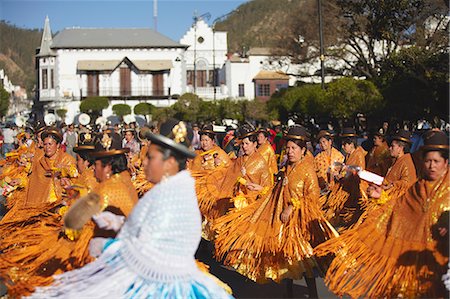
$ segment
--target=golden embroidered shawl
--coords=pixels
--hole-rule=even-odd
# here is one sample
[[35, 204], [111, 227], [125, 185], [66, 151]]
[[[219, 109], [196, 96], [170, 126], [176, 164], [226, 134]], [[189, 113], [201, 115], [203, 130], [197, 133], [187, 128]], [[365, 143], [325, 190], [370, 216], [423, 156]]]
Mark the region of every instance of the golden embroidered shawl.
[[[57, 151], [55, 159], [52, 160], [45, 156], [41, 157], [39, 160], [34, 162], [32, 166], [32, 172], [29, 178], [29, 183], [25, 205], [38, 205], [44, 202], [54, 202], [62, 199], [62, 188], [57, 177], [55, 177], [55, 169], [66, 171], [69, 176], [73, 177], [72, 174], [76, 173], [76, 163], [74, 158], [61, 150]], [[52, 176], [45, 176], [49, 174]]]
[[[359, 199], [361, 198], [360, 180], [357, 175], [349, 175], [341, 179], [338, 183], [334, 185], [327, 199], [326, 204], [327, 213], [326, 211], [327, 218], [330, 222], [334, 217], [334, 224], [339, 225], [350, 226], [356, 222], [361, 214]], [[362, 147], [358, 146], [351, 154], [347, 155], [345, 162], [346, 165], [357, 166], [361, 167], [361, 169], [365, 169], [365, 158], [366, 152]], [[337, 219], [336, 217], [341, 217]]]
[[[0, 276], [8, 282], [9, 294], [15, 296], [29, 295], [35, 287], [47, 285], [54, 281], [52, 275], [81, 267], [93, 260], [88, 251], [89, 242], [94, 236], [95, 225], [92, 220], [84, 226], [77, 240], [71, 241], [61, 234], [63, 223], [60, 215], [49, 210], [36, 211], [32, 214], [31, 209], [29, 214], [14, 222], [6, 223], [1, 226], [4, 232], [8, 231], [7, 237], [3, 238], [0, 248], [3, 254], [0, 260]], [[129, 174], [117, 174], [97, 185], [93, 192], [99, 194], [103, 204], [103, 209], [112, 207], [119, 211], [127, 217], [137, 202], [137, 192], [131, 193], [129, 186], [132, 186]]]
[[325, 151], [320, 152], [314, 159], [314, 165], [317, 175], [319, 181], [319, 185], [321, 189], [325, 188], [328, 184], [330, 188], [335, 182], [329, 178], [328, 173], [330, 167], [334, 162], [338, 162], [343, 163], [344, 161], [344, 157], [341, 152], [339, 152], [336, 148], [332, 147], [330, 155]]
[[[320, 193], [317, 179], [313, 165], [313, 160], [312, 156], [307, 156], [292, 168], [288, 167], [285, 179], [280, 179], [268, 194], [257, 201], [242, 209], [232, 209], [228, 214], [217, 219], [214, 225], [217, 235], [215, 242], [215, 256], [226, 265], [234, 267], [238, 272], [255, 281], [262, 282], [268, 278], [278, 281], [287, 277], [299, 279], [304, 271], [311, 275], [316, 262], [312, 257], [312, 246], [310, 242], [328, 239], [332, 234], [330, 225], [326, 222], [318, 205], [318, 198]], [[288, 205], [295, 205], [288, 224], [281, 223], [280, 216], [283, 210]]]
[[385, 176], [389, 167], [390, 167], [392, 161], [387, 143], [385, 141], [379, 146], [374, 146], [370, 151], [367, 156], [367, 164], [366, 169], [371, 172], [375, 173], [381, 176]]
[[[205, 170], [210, 171], [215, 169], [218, 167], [228, 167], [231, 162], [230, 158], [226, 152], [222, 150], [219, 146], [215, 145], [210, 150], [206, 151], [200, 149], [195, 151], [197, 155], [196, 157], [188, 162], [188, 168], [195, 177], [198, 172], [205, 174], [204, 173]], [[214, 155], [218, 155], [218, 157], [221, 161], [220, 165], [215, 165]]]
[[363, 297], [375, 298], [416, 297], [434, 298], [446, 296], [446, 291], [441, 280], [442, 274], [446, 272], [448, 260], [448, 240], [441, 237], [437, 231], [438, 227], [448, 227], [448, 212], [450, 208], [450, 194], [448, 169], [446, 174], [436, 182], [429, 182], [425, 180], [419, 180], [401, 197], [392, 199], [372, 213], [366, 221], [361, 226], [347, 231], [338, 238], [326, 242], [315, 248], [315, 253], [320, 256], [332, 253], [336, 255], [327, 272], [325, 281], [329, 288], [338, 296], [348, 295], [354, 298]]
[[258, 147], [258, 151], [259, 151], [266, 161], [269, 167], [269, 169], [272, 175], [276, 174], [278, 172], [278, 168], [276, 156], [274, 151], [273, 148], [270, 143], [266, 141], [266, 142], [261, 145]]
[[[231, 165], [227, 168], [222, 168], [196, 180], [196, 189], [200, 210], [203, 216], [211, 220], [216, 218], [226, 212], [229, 206], [230, 199], [239, 195], [241, 200], [248, 204], [254, 202], [261, 191], [249, 191], [244, 184], [248, 182], [257, 184], [263, 187], [267, 191], [271, 186], [271, 176], [269, 169], [265, 160], [259, 152], [255, 151], [251, 156], [241, 156], [236, 159], [231, 161]], [[220, 201], [224, 204], [219, 206], [217, 204]]]

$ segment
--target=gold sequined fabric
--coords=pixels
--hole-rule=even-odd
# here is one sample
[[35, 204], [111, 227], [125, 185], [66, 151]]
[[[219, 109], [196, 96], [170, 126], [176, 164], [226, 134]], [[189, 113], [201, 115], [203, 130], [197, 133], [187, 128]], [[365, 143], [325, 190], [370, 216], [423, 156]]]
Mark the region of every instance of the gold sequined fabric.
[[76, 163], [74, 158], [68, 154], [60, 150], [57, 151], [55, 159], [50, 159], [44, 156], [37, 160], [33, 161], [32, 171], [29, 178], [29, 185], [25, 205], [35, 205], [45, 201], [54, 202], [61, 200], [63, 191], [59, 179], [55, 176], [54, 171], [55, 168], [62, 169], [76, 169]]
[[367, 164], [366, 169], [381, 176], [385, 176], [389, 167], [392, 163], [392, 159], [390, 156], [389, 148], [386, 142], [384, 140], [381, 145], [373, 147], [367, 155]]
[[[333, 235], [332, 228], [323, 217], [318, 204], [319, 190], [318, 183], [313, 164], [313, 157], [307, 156], [293, 167], [288, 167], [285, 180], [280, 180], [266, 196], [242, 209], [232, 209], [228, 214], [217, 219], [214, 226], [217, 233], [215, 241], [215, 253], [217, 258], [225, 264], [235, 268], [238, 272], [255, 281], [262, 282], [269, 278], [278, 281], [284, 278], [300, 279], [305, 271], [308, 275], [312, 275], [313, 269], [317, 264], [312, 255], [312, 243], [328, 239]], [[287, 224], [281, 222], [280, 216], [285, 206], [293, 204], [294, 199], [298, 204], [294, 209]]]
[[278, 172], [278, 168], [276, 156], [274, 151], [273, 148], [269, 142], [266, 142], [259, 146], [258, 150], [264, 158], [266, 161], [269, 167], [269, 169], [272, 175], [276, 174]]
[[398, 198], [392, 198], [384, 205], [375, 210], [361, 226], [347, 231], [338, 238], [326, 242], [315, 249], [315, 253], [320, 256], [326, 255], [331, 253], [336, 255], [330, 266], [326, 275], [326, 283], [333, 292], [340, 296], [348, 295], [353, 298], [363, 297], [374, 298], [420, 297], [431, 298], [445, 297], [446, 291], [441, 280], [442, 274], [446, 272], [448, 260], [448, 240], [441, 236], [438, 231], [438, 227], [448, 227], [448, 212], [450, 208], [450, 193], [449, 178], [448, 171], [442, 178], [434, 182], [420, 180], [410, 187], [406, 193]]
[[344, 161], [344, 156], [336, 149], [333, 146], [329, 155], [326, 151], [319, 152], [314, 159], [314, 165], [318, 178], [321, 189], [325, 188], [327, 185], [331, 188], [334, 184], [334, 180], [331, 179], [328, 172], [330, 167], [334, 162], [338, 162], [343, 163]]

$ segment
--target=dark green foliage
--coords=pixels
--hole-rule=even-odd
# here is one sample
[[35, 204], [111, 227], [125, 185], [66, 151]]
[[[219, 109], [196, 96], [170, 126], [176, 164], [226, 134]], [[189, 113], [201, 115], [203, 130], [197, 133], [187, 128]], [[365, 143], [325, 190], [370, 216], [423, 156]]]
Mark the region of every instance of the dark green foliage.
[[6, 116], [7, 113], [9, 108], [9, 103], [10, 95], [1, 85], [0, 88], [0, 117], [2, 117]]
[[390, 117], [396, 116], [401, 119], [417, 119], [423, 117], [430, 119], [435, 116], [445, 119], [448, 119], [449, 104], [448, 100], [449, 96], [449, 58], [447, 53], [443, 52], [430, 53], [427, 49], [416, 47], [412, 47], [403, 49], [399, 52], [383, 62], [380, 76], [377, 82], [388, 104], [386, 111], [386, 115]]
[[136, 105], [133, 110], [134, 110], [134, 114], [140, 115], [144, 115], [144, 116], [152, 114], [155, 108], [155, 106], [149, 103], [140, 103]]
[[80, 107], [80, 111], [84, 113], [99, 113], [104, 109], [108, 108], [109, 104], [109, 102], [108, 98], [104, 97], [88, 97], [81, 102]]
[[379, 110], [384, 106], [383, 97], [376, 87], [372, 82], [364, 80], [359, 80], [344, 77], [336, 80], [328, 84], [326, 90], [322, 90], [320, 84], [306, 84], [288, 89], [272, 96], [268, 103], [268, 107], [269, 111], [275, 111], [279, 119], [286, 121], [291, 113], [307, 117], [323, 117], [350, 118], [354, 116], [358, 113], [365, 113], [370, 114]]
[[58, 109], [57, 108], [56, 113], [60, 118], [64, 120], [67, 113], [67, 109]]
[[131, 114], [131, 108], [129, 105], [125, 104], [116, 104], [112, 106], [112, 110], [115, 115], [121, 117], [122, 117], [125, 115]]

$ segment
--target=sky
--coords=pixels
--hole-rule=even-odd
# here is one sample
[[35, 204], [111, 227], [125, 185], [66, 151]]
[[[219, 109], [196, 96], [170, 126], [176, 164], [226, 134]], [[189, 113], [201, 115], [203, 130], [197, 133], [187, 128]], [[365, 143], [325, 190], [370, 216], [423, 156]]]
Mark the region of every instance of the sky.
[[[45, 17], [49, 17], [51, 29], [53, 33], [68, 27], [99, 28], [154, 28], [153, 7], [153, 0], [98, 0], [94, 1], [88, 0], [52, 0], [48, 1], [36, 0], [0, 0], [0, 18], [18, 27], [30, 29], [43, 28]], [[177, 42], [188, 30], [192, 24], [195, 12], [198, 16], [205, 14], [210, 14], [210, 20], [204, 19], [211, 25], [215, 19], [229, 13], [248, 0], [157, 0], [157, 10], [158, 14], [157, 31]]]

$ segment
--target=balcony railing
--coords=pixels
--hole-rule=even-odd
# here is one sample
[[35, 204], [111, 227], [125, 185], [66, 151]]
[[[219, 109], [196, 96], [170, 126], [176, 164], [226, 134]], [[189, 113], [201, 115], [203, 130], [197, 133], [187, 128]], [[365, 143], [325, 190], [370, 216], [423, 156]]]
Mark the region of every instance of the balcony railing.
[[150, 88], [133, 88], [130, 90], [124, 89], [117, 87], [111, 88], [101, 88], [97, 91], [82, 89], [82, 97], [94, 96], [117, 97], [141, 97], [139, 96], [158, 97], [158, 96], [165, 97], [170, 96], [170, 88], [166, 88], [159, 90], [154, 90]]

